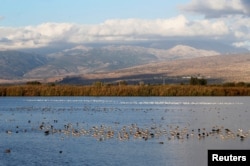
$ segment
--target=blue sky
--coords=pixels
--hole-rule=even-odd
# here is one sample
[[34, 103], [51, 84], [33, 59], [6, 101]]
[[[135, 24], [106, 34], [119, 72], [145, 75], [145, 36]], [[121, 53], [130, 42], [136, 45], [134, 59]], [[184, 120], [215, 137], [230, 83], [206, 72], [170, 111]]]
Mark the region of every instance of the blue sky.
[[188, 2], [188, 0], [178, 0], [174, 1], [166, 0], [128, 0], [124, 1], [118, 0], [0, 0], [0, 14], [3, 18], [0, 24], [6, 26], [20, 26], [35, 25], [40, 24], [46, 22], [66, 22], [86, 24], [93, 24], [100, 23], [108, 19], [117, 19], [136, 18], [147, 19], [166, 18], [178, 15], [179, 12], [177, 6]]
[[69, 43], [77, 45], [83, 45], [87, 43], [124, 41], [129, 42], [137, 41], [166, 40], [176, 38], [183, 40], [196, 40], [205, 39], [211, 41], [215, 40], [231, 46], [250, 49], [250, 0], [211, 0], [207, 1], [203, 0], [129, 0], [124, 1], [120, 0], [0, 0], [0, 50], [10, 49], [31, 48], [37, 48], [44, 47], [58, 43]]

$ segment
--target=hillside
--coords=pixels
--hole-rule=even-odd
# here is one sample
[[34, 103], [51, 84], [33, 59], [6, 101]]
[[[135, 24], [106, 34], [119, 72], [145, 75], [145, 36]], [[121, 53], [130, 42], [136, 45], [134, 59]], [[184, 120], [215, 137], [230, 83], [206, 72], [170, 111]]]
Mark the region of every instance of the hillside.
[[27, 73], [26, 73], [25, 77], [47, 77], [65, 75], [79, 74], [88, 73], [92, 73], [98, 71], [107, 71], [130, 67], [149, 63], [157, 60], [156, 56], [147, 52], [137, 52], [133, 50], [125, 50], [102, 48], [90, 48], [86, 50], [79, 48], [73, 49], [68, 50], [48, 55], [53, 60], [46, 65], [45, 65], [35, 69]]
[[168, 50], [160, 49], [149, 48], [134, 46], [128, 46], [124, 45], [118, 46], [111, 45], [97, 48], [80, 46], [47, 55], [52, 59], [48, 64], [34, 69], [30, 71], [25, 74], [25, 78], [31, 78], [38, 77], [43, 78], [45, 77], [71, 75], [82, 74], [100, 72], [106, 72], [140, 65], [152, 63], [153, 62], [166, 61], [178, 59], [185, 59], [199, 57], [217, 55], [220, 53], [214, 51], [200, 50], [191, 47], [185, 46], [180, 45]]
[[49, 54], [43, 55], [39, 55], [32, 53], [27, 53], [15, 51], [0, 51], [1, 74], [0, 79], [9, 79], [13, 80], [18, 79], [45, 79], [53, 77], [62, 77], [83, 74], [90, 74], [98, 72], [109, 72], [131, 67], [163, 61], [170, 61], [178, 59], [187, 59], [208, 56], [217, 55], [220, 53], [213, 51], [197, 49], [189, 46], [179, 45], [167, 50], [163, 49], [149, 48], [136, 46], [118, 45], [111, 45], [99, 47], [88, 47], [80, 45], [72, 48], [59, 51]]
[[40, 55], [33, 53], [14, 51], [0, 51], [0, 82], [5, 83], [18, 81], [25, 82], [29, 80], [54, 81], [63, 79], [60, 83], [87, 84], [91, 84], [96, 81], [111, 82], [116, 82], [120, 80], [125, 80], [135, 84], [143, 80], [146, 83], [162, 83], [165, 81], [170, 83], [175, 82], [179, 83], [184, 82], [191, 76], [199, 76], [204, 77], [214, 82], [221, 82], [238, 81], [250, 82], [250, 54], [242, 54], [220, 55], [217, 51], [197, 49], [189, 46], [181, 45], [177, 45], [169, 49], [160, 49], [136, 46], [122, 45], [108, 45], [100, 47], [89, 47], [81, 45], [46, 55]]
[[166, 81], [166, 83], [171, 82], [179, 83], [187, 81], [191, 76], [196, 76], [203, 77], [207, 79], [211, 82], [239, 82], [241, 81], [246, 82], [250, 82], [250, 54], [234, 54], [232, 55], [223, 55], [217, 56], [203, 57], [188, 59], [182, 59], [171, 61], [158, 62], [119, 70], [118, 71], [102, 73], [90, 74], [83, 75], [79, 77], [70, 77], [66, 78], [61, 82], [66, 83], [82, 83], [96, 80], [108, 82], [111, 81], [124, 80], [137, 83], [143, 81], [146, 83], [163, 83], [163, 77]]
[[28, 53], [21, 52], [15, 51], [0, 51], [0, 77], [1, 79], [5, 79], [22, 78], [25, 74], [26, 73], [36, 68], [44, 65], [48, 63], [48, 59], [45, 57], [40, 55]]

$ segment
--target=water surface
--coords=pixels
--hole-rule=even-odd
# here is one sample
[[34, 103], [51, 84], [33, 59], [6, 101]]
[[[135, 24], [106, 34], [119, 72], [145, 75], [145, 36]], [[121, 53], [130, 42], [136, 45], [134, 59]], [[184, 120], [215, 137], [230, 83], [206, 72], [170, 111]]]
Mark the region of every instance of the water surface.
[[[248, 97], [7, 97], [5, 98], [0, 98], [0, 165], [171, 165], [187, 166], [196, 165], [207, 165], [207, 149], [250, 149], [249, 133], [250, 127], [250, 106]], [[4, 152], [8, 149], [12, 151], [9, 153]]]

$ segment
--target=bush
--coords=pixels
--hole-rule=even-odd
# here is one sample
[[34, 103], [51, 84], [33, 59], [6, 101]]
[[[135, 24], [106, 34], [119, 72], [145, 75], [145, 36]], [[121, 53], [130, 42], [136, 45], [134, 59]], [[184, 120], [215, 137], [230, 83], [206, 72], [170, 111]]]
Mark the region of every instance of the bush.
[[207, 85], [207, 80], [203, 78], [200, 79], [196, 77], [191, 77], [190, 81], [190, 85]]
[[236, 83], [232, 82], [227, 82], [222, 85], [225, 87], [235, 87], [236, 85]]
[[37, 81], [29, 81], [25, 83], [28, 85], [41, 85], [41, 82]]

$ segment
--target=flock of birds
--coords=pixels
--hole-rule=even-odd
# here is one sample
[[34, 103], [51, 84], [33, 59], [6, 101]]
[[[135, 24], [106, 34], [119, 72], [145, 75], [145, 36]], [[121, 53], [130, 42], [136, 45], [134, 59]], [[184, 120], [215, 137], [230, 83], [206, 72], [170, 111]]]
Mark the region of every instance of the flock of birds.
[[[160, 144], [163, 144], [167, 141], [175, 140], [176, 141], [201, 140], [213, 138], [223, 140], [238, 140], [243, 141], [250, 137], [250, 130], [246, 130], [240, 129], [234, 130], [220, 126], [216, 125], [209, 128], [192, 128], [189, 124], [185, 126], [180, 126], [167, 124], [165, 125], [153, 123], [148, 126], [144, 126], [142, 127], [134, 123], [127, 125], [123, 125], [118, 122], [113, 122], [112, 126], [103, 124], [102, 125], [90, 126], [84, 123], [64, 123], [59, 120], [53, 120], [50, 122], [40, 122], [35, 125], [28, 120], [29, 127], [25, 129], [21, 126], [16, 126], [11, 129], [4, 130], [7, 135], [12, 135], [20, 133], [27, 133], [35, 131], [49, 137], [49, 136], [54, 135], [58, 135], [58, 139], [59, 138], [63, 140], [68, 137], [84, 137], [82, 136], [93, 138], [99, 141], [103, 141], [113, 139], [120, 141], [138, 140], [147, 141], [153, 141]], [[11, 153], [11, 149], [5, 149], [4, 153]], [[42, 111], [49, 111], [46, 109]], [[161, 119], [164, 120], [164, 118]]]
[[213, 126], [211, 130], [207, 130], [206, 128], [190, 129], [187, 127], [182, 128], [178, 126], [167, 125], [166, 128], [161, 125], [157, 126], [158, 125], [154, 124], [149, 127], [142, 128], [135, 124], [127, 125], [119, 127], [118, 122], [114, 122], [116, 123], [115, 127], [102, 125], [98, 126], [93, 126], [89, 128], [80, 127], [79, 123], [74, 125], [70, 123], [66, 124], [60, 129], [54, 128], [53, 125], [43, 123], [39, 126], [39, 130], [41, 130], [47, 136], [51, 134], [63, 134], [62, 139], [66, 136], [81, 137], [81, 136], [92, 137], [99, 141], [102, 141], [110, 139], [116, 139], [120, 141], [127, 141], [131, 139], [138, 139], [146, 141], [153, 139], [162, 141], [158, 143], [164, 144], [163, 140], [181, 140], [196, 139], [200, 140], [208, 137], [212, 137], [216, 138], [223, 140], [234, 139], [238, 139], [242, 141], [249, 137], [250, 133], [250, 130], [244, 132], [243, 129], [239, 129], [236, 131], [231, 130], [222, 126]]
[[[191, 129], [187, 127], [182, 127], [170, 125], [166, 125], [166, 128], [161, 125], [152, 124], [151, 126], [142, 128], [135, 124], [119, 126], [120, 122], [114, 122], [114, 126], [108, 126], [104, 125], [88, 127], [84, 127], [84, 125], [79, 123], [74, 124], [70, 123], [65, 124], [60, 128], [54, 127], [53, 122], [55, 125], [59, 121], [54, 119], [52, 124], [43, 122], [36, 127], [31, 129], [39, 131], [46, 136], [57, 134], [59, 134], [61, 139], [72, 136], [73, 137], [82, 137], [80, 136], [92, 137], [99, 141], [102, 141], [112, 139], [116, 139], [120, 141], [125, 141], [133, 139], [138, 139], [146, 141], [154, 139], [161, 140], [159, 143], [164, 145], [164, 140], [179, 140], [181, 141], [191, 139], [196, 139], [200, 140], [205, 138], [210, 137], [223, 140], [234, 139], [238, 139], [243, 141], [250, 136], [250, 130], [244, 132], [243, 129], [238, 129], [236, 132], [223, 126], [214, 126], [209, 130], [205, 128]], [[21, 129], [17, 125], [15, 131], [11, 130], [5, 130], [6, 134], [10, 135], [12, 134], [16, 134], [20, 132], [31, 132], [26, 129]], [[29, 120], [28, 123], [32, 123]]]

